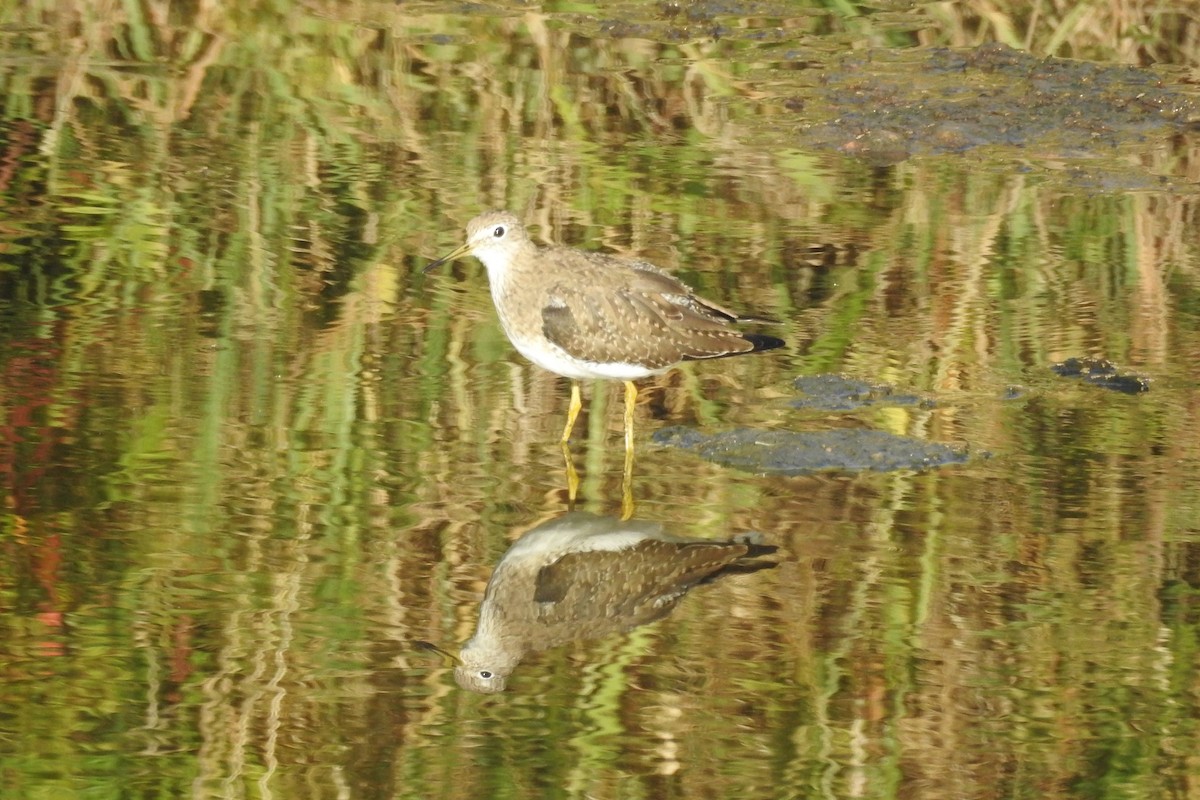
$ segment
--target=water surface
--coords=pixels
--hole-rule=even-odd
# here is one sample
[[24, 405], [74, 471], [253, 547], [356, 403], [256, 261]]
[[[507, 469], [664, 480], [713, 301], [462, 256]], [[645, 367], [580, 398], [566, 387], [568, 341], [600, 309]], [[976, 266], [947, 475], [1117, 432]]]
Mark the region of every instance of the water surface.
[[[1040, 797], [1193, 797], [1196, 791], [1200, 473], [1197, 421], [1200, 342], [1194, 92], [1167, 67], [1028, 65], [1016, 51], [961, 49], [948, 20], [900, 4], [844, 15], [810, 4], [495, 7], [358, 3], [344, 6], [102, 6], [66, 3], [0, 11], [0, 349], [4, 509], [0, 516], [0, 793], [7, 797]], [[654, 260], [720, 303], [777, 318], [786, 350], [688, 367], [645, 382], [638, 410], [635, 516], [679, 535], [721, 539], [752, 530], [780, 548], [777, 567], [695, 588], [668, 617], [632, 631], [531, 653], [496, 697], [465, 693], [418, 639], [453, 650], [471, 635], [488, 575], [513, 540], [568, 510], [560, 435], [568, 384], [523, 362], [501, 335], [479, 263], [468, 259], [429, 277], [419, 269], [460, 242], [465, 221], [493, 206], [519, 212], [539, 239]], [[701, 432], [871, 430], [956, 448], [967, 461], [934, 468], [780, 474], [722, 465], [654, 441], [670, 425]], [[582, 480], [577, 508], [601, 515], [620, 513], [623, 475], [619, 385], [591, 385], [571, 453]], [[806, 407], [794, 379], [827, 373], [889, 387], [892, 395], [852, 408]], [[1051, 365], [1072, 357], [1108, 359], [1151, 387], [1130, 395], [1055, 374]], [[990, 118], [976, 100], [990, 94], [1031, 104]]]

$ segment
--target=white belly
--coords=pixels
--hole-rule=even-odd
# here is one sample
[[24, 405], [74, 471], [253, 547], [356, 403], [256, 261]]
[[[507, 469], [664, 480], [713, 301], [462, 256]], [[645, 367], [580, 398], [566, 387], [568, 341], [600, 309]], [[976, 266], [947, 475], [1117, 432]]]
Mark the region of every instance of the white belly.
[[599, 363], [586, 361], [572, 357], [561, 348], [544, 339], [520, 338], [506, 331], [514, 346], [520, 354], [536, 365], [558, 375], [578, 380], [587, 379], [597, 379], [635, 380], [666, 371], [663, 369], [650, 369], [641, 365], [626, 363]]

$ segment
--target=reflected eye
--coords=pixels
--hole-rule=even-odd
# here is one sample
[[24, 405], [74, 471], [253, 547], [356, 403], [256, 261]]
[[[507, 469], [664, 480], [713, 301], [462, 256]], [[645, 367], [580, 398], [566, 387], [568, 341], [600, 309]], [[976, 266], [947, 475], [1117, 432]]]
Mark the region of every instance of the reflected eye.
[[493, 237], [498, 239], [503, 237], [506, 232], [505, 226], [501, 225], [497, 225], [493, 231]]
[[483, 679], [487, 680], [492, 678], [493, 674], [489, 671], [484, 670], [479, 672], [479, 676]]

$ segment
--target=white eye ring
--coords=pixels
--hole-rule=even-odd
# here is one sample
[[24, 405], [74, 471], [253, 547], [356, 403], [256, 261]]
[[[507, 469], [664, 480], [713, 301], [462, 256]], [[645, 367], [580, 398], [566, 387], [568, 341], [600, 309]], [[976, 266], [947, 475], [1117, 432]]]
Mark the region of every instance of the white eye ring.
[[494, 676], [490, 671], [484, 670], [479, 672], [479, 676], [483, 679], [487, 680], [492, 678]]
[[506, 233], [506, 229], [504, 225], [497, 225], [493, 231], [493, 237], [498, 239], [503, 237]]

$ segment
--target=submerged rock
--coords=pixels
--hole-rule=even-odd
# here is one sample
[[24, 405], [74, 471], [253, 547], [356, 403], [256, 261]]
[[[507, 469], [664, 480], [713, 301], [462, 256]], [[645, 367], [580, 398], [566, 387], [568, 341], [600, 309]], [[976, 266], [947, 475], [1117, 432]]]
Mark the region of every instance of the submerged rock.
[[933, 407], [933, 402], [910, 394], [895, 394], [892, 386], [885, 384], [873, 384], [857, 379], [834, 374], [820, 374], [796, 378], [793, 385], [803, 396], [791, 402], [792, 407], [830, 411], [850, 411], [876, 405]]
[[920, 470], [965, 462], [968, 457], [964, 449], [868, 429], [841, 429], [807, 432], [740, 429], [714, 434], [706, 434], [680, 425], [655, 431], [652, 439], [659, 444], [693, 451], [706, 460], [746, 471], [794, 476], [830, 470], [887, 471], [906, 469]]

